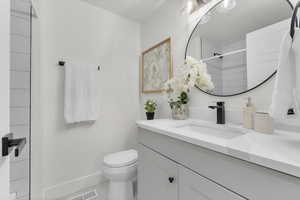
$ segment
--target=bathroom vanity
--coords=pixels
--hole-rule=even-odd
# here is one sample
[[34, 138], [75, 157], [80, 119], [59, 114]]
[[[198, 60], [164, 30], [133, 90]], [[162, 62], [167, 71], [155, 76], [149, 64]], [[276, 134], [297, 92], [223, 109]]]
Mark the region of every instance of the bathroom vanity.
[[193, 120], [175, 121], [167, 120], [141, 121], [137, 122], [139, 129], [139, 151], [138, 174], [138, 200], [145, 200], [240, 200], [244, 199], [263, 200], [295, 200], [300, 199], [300, 134], [278, 130], [272, 135], [261, 134], [235, 125], [217, 125], [210, 122]]
[[[242, 200], [246, 199], [257, 200], [300, 200], [300, 134], [291, 132], [275, 130], [274, 134], [263, 134], [231, 124], [225, 124], [225, 110], [224, 103], [218, 101], [217, 105], [200, 105], [218, 110], [217, 124], [211, 122], [194, 120], [178, 121], [168, 120], [138, 121], [139, 133], [138, 194], [138, 200]], [[206, 64], [207, 72], [214, 85], [214, 89], [207, 89], [207, 86], [195, 85], [198, 89], [209, 95], [219, 97], [231, 97], [246, 93], [255, 89], [268, 82], [276, 73], [280, 49], [280, 42], [290, 28], [290, 18], [293, 6], [289, 0], [278, 0], [224, 1], [220, 0], [215, 3], [197, 23], [188, 40], [185, 53], [185, 58], [192, 58]], [[201, 113], [202, 119], [206, 119], [205, 114]], [[267, 104], [262, 110], [269, 110]], [[251, 112], [255, 110], [253, 105]], [[252, 117], [253, 113], [248, 116]]]

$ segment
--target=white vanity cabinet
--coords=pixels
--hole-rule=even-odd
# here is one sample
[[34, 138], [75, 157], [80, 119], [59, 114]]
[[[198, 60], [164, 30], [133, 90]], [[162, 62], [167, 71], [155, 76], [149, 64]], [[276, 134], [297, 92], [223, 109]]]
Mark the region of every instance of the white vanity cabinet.
[[139, 145], [139, 150], [138, 179], [140, 180], [138, 183], [138, 200], [245, 200], [245, 199], [234, 193], [215, 183], [180, 165], [142, 145]]
[[300, 200], [300, 178], [282, 173], [262, 166], [204, 148], [160, 133], [140, 128], [139, 131], [139, 151], [138, 174], [138, 200], [243, 200], [247, 199], [254, 200]]

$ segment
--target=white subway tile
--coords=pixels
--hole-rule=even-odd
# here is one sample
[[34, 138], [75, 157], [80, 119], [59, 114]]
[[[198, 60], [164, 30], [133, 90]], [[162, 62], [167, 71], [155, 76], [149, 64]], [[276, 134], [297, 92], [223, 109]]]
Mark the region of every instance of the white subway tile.
[[17, 198], [23, 197], [29, 195], [29, 179], [22, 179], [15, 181], [11, 181], [10, 184], [10, 192], [13, 193], [17, 193]]
[[27, 0], [11, 0], [11, 9], [14, 10], [20, 11], [23, 12], [30, 13], [30, 9], [31, 5], [29, 1]]
[[11, 55], [11, 60], [10, 58], [11, 63], [11, 67], [10, 69], [14, 71], [30, 71], [30, 56], [29, 54], [17, 53], [12, 52]]
[[21, 35], [22, 36], [26, 36], [29, 40], [30, 38], [30, 19], [28, 18], [21, 17], [17, 15], [12, 14], [11, 17], [11, 34]]
[[10, 108], [10, 124], [11, 126], [16, 125], [28, 125], [29, 123], [29, 108]]
[[30, 38], [18, 35], [11, 35], [11, 52], [23, 53], [28, 54], [30, 53]]
[[25, 72], [11, 71], [10, 76], [11, 76], [10, 83], [10, 88], [15, 89], [29, 89], [30, 87], [30, 72]]
[[19, 200], [29, 200], [29, 195], [26, 195], [26, 196], [18, 198], [16, 199]]
[[[10, 91], [10, 128], [16, 138], [27, 137], [27, 142], [19, 157], [15, 158], [13, 151], [10, 155], [11, 161], [10, 177], [11, 183], [11, 193], [17, 193], [17, 200], [29, 200], [29, 140], [28, 142], [29, 134], [29, 122], [30, 90], [29, 92], [30, 84], [30, 18], [29, 14], [31, 5], [30, 0], [11, 0], [11, 51], [11, 64], [10, 68], [11, 72]], [[17, 125], [19, 124], [25, 124], [23, 125]]]
[[13, 134], [14, 132], [15, 137], [28, 137], [29, 135], [29, 125], [20, 125], [18, 126], [14, 125], [10, 127], [10, 130]]
[[30, 105], [30, 90], [24, 89], [12, 89], [10, 92], [10, 107], [29, 107]]
[[29, 160], [24, 160], [17, 162], [13, 162], [11, 163], [10, 174], [10, 180], [12, 181], [16, 181], [22, 179], [28, 179], [29, 175]]

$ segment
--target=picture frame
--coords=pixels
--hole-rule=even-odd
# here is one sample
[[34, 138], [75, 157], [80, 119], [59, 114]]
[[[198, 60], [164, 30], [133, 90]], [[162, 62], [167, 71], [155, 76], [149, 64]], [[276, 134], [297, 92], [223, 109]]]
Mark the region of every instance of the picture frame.
[[142, 85], [142, 93], [160, 93], [164, 91], [164, 83], [173, 77], [173, 72], [172, 66], [171, 43], [171, 38], [168, 38], [155, 45], [142, 53], [142, 59], [141, 63], [142, 67], [141, 79]]

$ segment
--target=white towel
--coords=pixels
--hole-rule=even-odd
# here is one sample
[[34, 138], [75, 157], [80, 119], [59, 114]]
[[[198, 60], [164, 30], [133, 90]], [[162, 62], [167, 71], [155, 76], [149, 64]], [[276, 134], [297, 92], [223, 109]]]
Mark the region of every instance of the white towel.
[[300, 70], [300, 33], [297, 28], [295, 31], [294, 39], [291, 38], [290, 33], [286, 34], [282, 42], [280, 52], [279, 63], [276, 76], [275, 86], [272, 98], [272, 102], [269, 113], [275, 119], [281, 120], [288, 119], [288, 115], [287, 114], [289, 109], [293, 108], [296, 113], [296, 116], [298, 116], [299, 110], [299, 101], [298, 101], [300, 93], [300, 78], [299, 74]]
[[73, 123], [89, 121], [95, 121], [98, 115], [97, 102], [97, 80], [96, 76], [97, 72], [97, 66], [66, 62], [65, 69], [65, 94], [64, 111], [65, 121], [68, 123]]
[[288, 110], [292, 106], [293, 102], [293, 83], [292, 79], [293, 75], [293, 68], [294, 68], [292, 60], [292, 39], [288, 31], [285, 35], [281, 44], [280, 52], [279, 63], [276, 76], [275, 85], [272, 98], [272, 102], [269, 113], [275, 119], [286, 119]]

